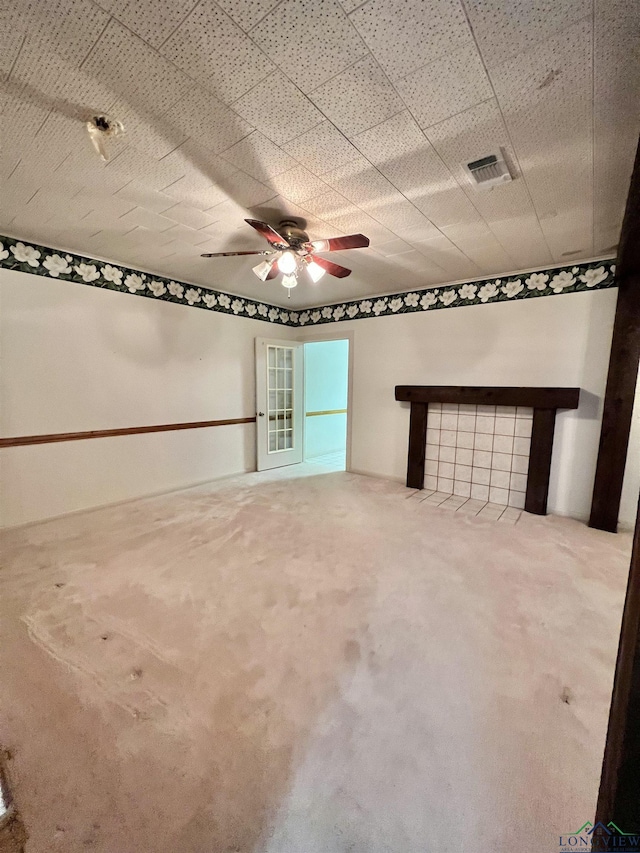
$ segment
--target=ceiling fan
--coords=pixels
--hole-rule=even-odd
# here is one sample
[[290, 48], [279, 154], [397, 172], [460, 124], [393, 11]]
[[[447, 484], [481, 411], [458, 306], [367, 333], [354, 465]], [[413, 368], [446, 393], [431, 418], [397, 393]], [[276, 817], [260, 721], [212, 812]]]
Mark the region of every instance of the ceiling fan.
[[290, 291], [297, 283], [297, 275], [302, 270], [306, 270], [314, 284], [326, 273], [339, 278], [343, 278], [351, 274], [351, 270], [315, 254], [317, 252], [330, 252], [347, 249], [368, 247], [370, 242], [368, 238], [361, 234], [311, 241], [307, 233], [294, 220], [283, 220], [279, 223], [277, 231], [265, 222], [251, 219], [244, 220], [260, 233], [271, 245], [272, 249], [263, 251], [240, 251], [202, 254], [204, 258], [252, 255], [276, 256], [263, 261], [253, 268], [255, 275], [263, 281], [275, 278], [279, 272], [283, 274], [282, 285]]

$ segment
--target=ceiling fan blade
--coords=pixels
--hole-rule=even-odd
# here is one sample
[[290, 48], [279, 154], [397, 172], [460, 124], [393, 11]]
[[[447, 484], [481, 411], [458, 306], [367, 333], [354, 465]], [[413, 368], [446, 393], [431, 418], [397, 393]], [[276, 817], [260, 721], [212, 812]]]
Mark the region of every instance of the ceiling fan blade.
[[279, 249], [284, 249], [289, 248], [289, 244], [287, 240], [276, 232], [271, 226], [261, 221], [250, 219], [245, 219], [245, 221], [261, 234], [269, 243]]
[[328, 252], [347, 249], [368, 247], [370, 243], [369, 238], [361, 234], [354, 234], [339, 237], [313, 241], [307, 245], [311, 245], [315, 251]]
[[268, 255], [276, 253], [274, 252], [249, 250], [251, 251], [235, 251], [231, 252], [209, 253], [203, 254], [200, 256], [204, 258], [221, 257], [239, 256], [254, 255]]
[[331, 261], [314, 255], [313, 259], [314, 263], [323, 268], [326, 272], [335, 277], [342, 278], [349, 276], [351, 274], [351, 270], [334, 263]]

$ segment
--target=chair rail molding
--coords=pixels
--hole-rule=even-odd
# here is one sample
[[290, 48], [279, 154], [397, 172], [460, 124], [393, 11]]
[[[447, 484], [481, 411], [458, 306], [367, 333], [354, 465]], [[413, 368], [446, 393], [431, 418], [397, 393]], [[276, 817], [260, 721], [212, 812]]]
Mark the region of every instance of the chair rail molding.
[[146, 426], [85, 431], [21, 436], [4, 438], [0, 438], [0, 448], [34, 445], [100, 438], [124, 436], [181, 430], [195, 429], [240, 424], [256, 423], [256, 416], [251, 417], [165, 424]]

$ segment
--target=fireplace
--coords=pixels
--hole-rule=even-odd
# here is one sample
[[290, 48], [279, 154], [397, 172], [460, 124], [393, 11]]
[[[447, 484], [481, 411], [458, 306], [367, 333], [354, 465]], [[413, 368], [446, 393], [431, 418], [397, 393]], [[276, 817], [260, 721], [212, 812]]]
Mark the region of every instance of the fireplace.
[[546, 515], [556, 410], [578, 408], [579, 388], [435, 386], [395, 386], [395, 400], [411, 403], [407, 487], [421, 489], [426, 487], [470, 498], [477, 498], [521, 508], [534, 514]]

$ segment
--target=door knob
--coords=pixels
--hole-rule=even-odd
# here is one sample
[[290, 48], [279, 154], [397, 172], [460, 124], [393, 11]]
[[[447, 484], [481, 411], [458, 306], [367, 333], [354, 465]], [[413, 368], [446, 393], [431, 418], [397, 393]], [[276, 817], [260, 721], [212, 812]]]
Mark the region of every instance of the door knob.
[[264, 417], [264, 412], [258, 412], [258, 416], [263, 417]]

